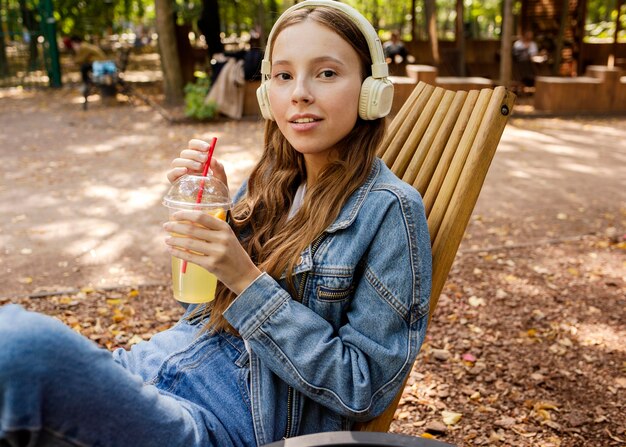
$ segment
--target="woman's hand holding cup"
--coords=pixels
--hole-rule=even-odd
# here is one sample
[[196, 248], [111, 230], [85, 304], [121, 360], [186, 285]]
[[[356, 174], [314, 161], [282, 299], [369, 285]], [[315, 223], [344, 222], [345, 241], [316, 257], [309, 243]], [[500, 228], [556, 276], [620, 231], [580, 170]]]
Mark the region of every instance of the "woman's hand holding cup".
[[[177, 179], [186, 174], [201, 175], [204, 164], [208, 157], [209, 143], [198, 139], [192, 139], [188, 142], [188, 146], [180, 152], [179, 157], [175, 158], [171, 163], [171, 168], [167, 173], [167, 177], [170, 183], [174, 183]], [[228, 186], [227, 177], [223, 165], [213, 157], [209, 166], [214, 176]]]
[[214, 216], [198, 211], [190, 210], [188, 211], [178, 211], [172, 214], [170, 221], [164, 224], [165, 230], [173, 235], [166, 239], [170, 253], [175, 257], [195, 264], [214, 274], [224, 285], [237, 294], [241, 292], [259, 276], [261, 272], [252, 261], [227, 223]]

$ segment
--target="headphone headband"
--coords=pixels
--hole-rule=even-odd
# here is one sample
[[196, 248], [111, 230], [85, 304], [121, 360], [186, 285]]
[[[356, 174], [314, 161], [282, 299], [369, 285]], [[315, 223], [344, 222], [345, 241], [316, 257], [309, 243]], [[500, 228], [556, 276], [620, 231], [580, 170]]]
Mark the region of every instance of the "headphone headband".
[[340, 10], [346, 14], [359, 29], [365, 38], [368, 44], [372, 61], [371, 69], [373, 78], [378, 79], [388, 77], [388, 66], [385, 59], [381, 41], [372, 25], [355, 9], [348, 5], [334, 0], [306, 0], [288, 8], [279, 18], [272, 28], [268, 38], [263, 60], [261, 66], [262, 82], [265, 82], [271, 73], [271, 63], [269, 59], [271, 52], [270, 47], [275, 30], [282, 19], [291, 11], [304, 8], [310, 8], [320, 6], [328, 7]]

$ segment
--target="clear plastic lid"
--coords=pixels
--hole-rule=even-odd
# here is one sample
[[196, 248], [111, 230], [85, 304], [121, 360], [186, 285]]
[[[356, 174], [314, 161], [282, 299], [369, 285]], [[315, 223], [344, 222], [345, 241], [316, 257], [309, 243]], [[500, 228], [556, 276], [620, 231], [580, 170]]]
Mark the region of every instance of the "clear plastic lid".
[[167, 208], [186, 209], [212, 209], [217, 208], [230, 209], [232, 205], [229, 190], [225, 184], [215, 177], [209, 174], [207, 177], [196, 175], [185, 175], [181, 177], [172, 185], [167, 193], [164, 197], [162, 202]]

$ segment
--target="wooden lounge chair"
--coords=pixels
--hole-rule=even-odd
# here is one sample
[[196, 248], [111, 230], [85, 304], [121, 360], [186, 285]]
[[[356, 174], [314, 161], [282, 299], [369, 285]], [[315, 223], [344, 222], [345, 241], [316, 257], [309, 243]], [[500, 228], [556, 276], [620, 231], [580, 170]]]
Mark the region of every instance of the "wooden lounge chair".
[[[380, 156], [396, 175], [419, 190], [424, 200], [432, 246], [433, 272], [430, 311], [431, 318], [473, 210], [505, 126], [513, 107], [515, 96], [503, 87], [469, 91], [449, 91], [420, 81], [389, 126], [386, 140], [381, 146]], [[366, 423], [359, 424], [355, 430], [382, 432], [388, 431], [402, 393], [400, 392], [391, 406], [380, 416]]]

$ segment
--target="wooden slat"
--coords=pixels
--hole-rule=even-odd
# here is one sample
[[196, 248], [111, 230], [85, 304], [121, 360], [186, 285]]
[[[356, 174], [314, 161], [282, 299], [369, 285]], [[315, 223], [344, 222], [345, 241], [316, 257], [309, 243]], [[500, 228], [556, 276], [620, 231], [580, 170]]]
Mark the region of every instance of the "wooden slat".
[[454, 154], [451, 164], [444, 178], [431, 211], [428, 216], [428, 225], [431, 237], [431, 243], [435, 240], [448, 205], [468, 154], [471, 148], [493, 91], [489, 89], [484, 89], [480, 91], [479, 96], [458, 146]]
[[502, 87], [496, 87], [485, 110], [483, 119], [463, 167], [449, 204], [439, 230], [432, 247], [433, 255], [433, 279], [431, 291], [431, 317], [435, 308], [473, 210], [507, 121], [509, 117], [501, 112], [504, 106], [508, 110], [512, 110], [515, 96]]
[[[455, 93], [451, 91], [445, 90], [441, 100], [423, 136], [419, 142], [409, 163], [401, 179], [410, 184], [414, 183], [418, 173], [421, 169], [424, 161], [430, 153], [437, 150], [437, 147], [433, 146], [434, 141], [439, 133], [442, 124], [455, 97]], [[412, 144], [409, 140], [408, 144]]]
[[435, 89], [421, 112], [417, 121], [414, 125], [406, 140], [402, 145], [401, 149], [393, 163], [391, 169], [398, 177], [402, 178], [407, 167], [426, 131], [441, 102], [445, 90], [441, 88], [435, 88]]
[[425, 84], [415, 102], [414, 107], [401, 123], [395, 135], [392, 135], [392, 139], [386, 148], [381, 158], [388, 166], [392, 166], [397, 156], [418, 119], [427, 102], [435, 89], [432, 85]]
[[474, 90], [464, 95], [464, 101], [460, 112], [457, 118], [452, 131], [441, 156], [438, 161], [432, 161], [437, 165], [430, 181], [426, 186], [426, 191], [423, 196], [424, 204], [427, 216], [429, 216], [448, 170], [468, 123], [479, 95], [478, 91]]
[[[414, 183], [424, 187], [431, 196], [432, 211], [427, 213], [433, 248], [433, 279], [432, 283], [430, 317], [434, 310], [477, 200], [485, 178], [514, 102], [515, 96], [502, 87], [498, 87], [494, 90], [472, 91], [466, 95], [457, 93], [449, 107], [430, 148], [424, 149], [427, 153]], [[366, 423], [356, 424], [355, 430], [384, 432], [388, 430], [403, 392], [404, 385], [388, 409], [378, 417]], [[430, 180], [423, 181], [419, 178], [423, 174], [433, 173]], [[436, 226], [436, 230], [431, 229], [431, 224]], [[415, 100], [415, 106], [421, 102]]]
[[467, 91], [460, 91], [454, 92], [446, 92], [453, 95], [452, 103], [448, 108], [443, 121], [440, 126], [427, 154], [416, 176], [411, 182], [416, 189], [424, 196], [427, 188], [440, 161], [443, 152], [459, 117], [463, 106], [467, 97]]

